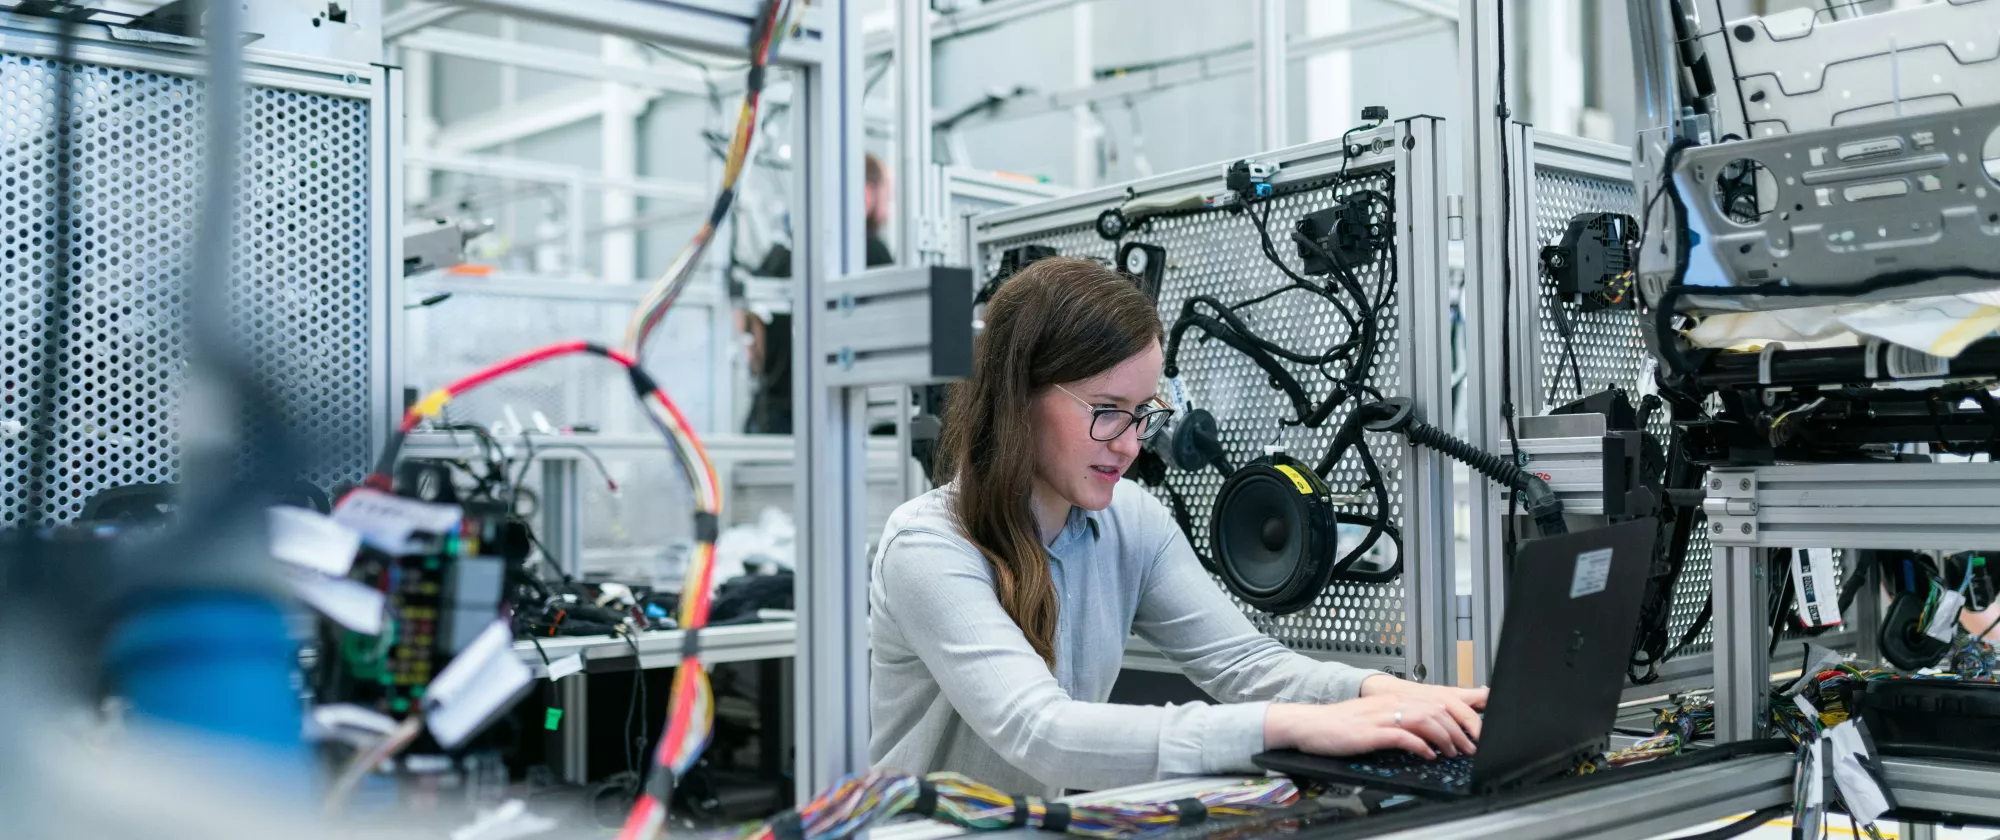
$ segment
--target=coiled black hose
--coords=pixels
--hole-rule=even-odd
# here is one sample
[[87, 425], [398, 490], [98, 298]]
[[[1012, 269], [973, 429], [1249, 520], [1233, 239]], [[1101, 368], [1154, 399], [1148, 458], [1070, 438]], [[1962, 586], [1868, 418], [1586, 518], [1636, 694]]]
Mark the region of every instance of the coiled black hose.
[[1344, 421], [1319, 468], [1322, 475], [1326, 474], [1348, 449], [1360, 442], [1362, 430], [1402, 434], [1411, 444], [1425, 447], [1465, 464], [1487, 478], [1516, 492], [1534, 520], [1541, 537], [1567, 534], [1560, 500], [1544, 479], [1501, 456], [1489, 452], [1418, 419], [1413, 405], [1407, 398], [1393, 397], [1356, 407]]
[[1540, 480], [1502, 456], [1487, 452], [1434, 426], [1415, 420], [1403, 432], [1411, 443], [1432, 449], [1465, 464], [1494, 482], [1518, 491], [1528, 491], [1528, 479]]

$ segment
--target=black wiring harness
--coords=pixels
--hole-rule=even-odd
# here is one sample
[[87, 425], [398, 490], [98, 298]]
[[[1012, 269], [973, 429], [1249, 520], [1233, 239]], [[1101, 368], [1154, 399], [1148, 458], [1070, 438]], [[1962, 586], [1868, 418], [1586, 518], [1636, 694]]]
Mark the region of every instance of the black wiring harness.
[[[1308, 270], [1324, 270], [1329, 279], [1315, 280], [1286, 263], [1271, 232], [1271, 201], [1297, 190], [1323, 188], [1321, 184], [1280, 192], [1263, 180], [1260, 169], [1245, 162], [1232, 167], [1229, 180], [1235, 200], [1221, 206], [1248, 217], [1258, 237], [1260, 252], [1288, 282], [1233, 304], [1209, 295], [1190, 296], [1169, 328], [1163, 372], [1171, 380], [1180, 376], [1180, 351], [1190, 330], [1198, 330], [1202, 340], [1217, 340], [1251, 360], [1290, 404], [1292, 415], [1278, 420], [1285, 426], [1321, 427], [1358, 393], [1380, 399], [1381, 393], [1367, 383], [1379, 356], [1382, 314], [1395, 294], [1396, 256], [1392, 238], [1382, 234], [1394, 227], [1393, 174], [1384, 190], [1358, 189], [1343, 194], [1334, 208], [1314, 215], [1336, 214], [1367, 226], [1366, 235], [1348, 235], [1343, 241], [1361, 246], [1362, 263], [1318, 235], [1311, 225], [1301, 224], [1290, 235]], [[1352, 444], [1373, 502], [1374, 515], [1336, 512], [1338, 523], [1368, 527], [1367, 535], [1335, 562], [1334, 579], [1358, 582], [1387, 582], [1401, 574], [1401, 534], [1390, 521], [1392, 510], [1385, 478], [1364, 440]], [[1307, 293], [1328, 303], [1345, 327], [1341, 340], [1317, 352], [1286, 346], [1259, 334], [1243, 316], [1248, 310], [1291, 292]], [[1210, 427], [1205, 434], [1177, 433], [1174, 459], [1183, 470], [1213, 467], [1226, 477], [1234, 473]], [[1194, 519], [1184, 498], [1161, 467], [1141, 477], [1165, 488], [1174, 516], [1205, 567], [1216, 571], [1219, 562], [1203, 551], [1194, 536]], [[1355, 572], [1351, 568], [1387, 534], [1398, 551], [1392, 568]], [[1329, 382], [1325, 393], [1317, 398], [1284, 363], [1309, 366]], [[1365, 264], [1381, 264], [1381, 279], [1372, 294], [1354, 272]], [[1182, 426], [1214, 425], [1206, 411], [1194, 407], [1182, 420]], [[1341, 457], [1333, 454], [1315, 470], [1322, 478], [1331, 474]], [[1330, 185], [1337, 190], [1349, 184], [1345, 163]]]

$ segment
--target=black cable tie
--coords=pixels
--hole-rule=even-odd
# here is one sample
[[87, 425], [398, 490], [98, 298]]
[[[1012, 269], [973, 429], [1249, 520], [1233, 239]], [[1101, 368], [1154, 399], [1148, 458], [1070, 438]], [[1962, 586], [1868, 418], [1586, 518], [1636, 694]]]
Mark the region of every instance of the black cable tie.
[[1010, 827], [1017, 828], [1028, 826], [1031, 807], [1030, 803], [1031, 797], [1021, 796], [1013, 799], [1013, 816]]
[[1071, 821], [1071, 809], [1069, 805], [1058, 803], [1048, 803], [1045, 807], [1045, 813], [1040, 826], [1040, 830], [1056, 833], [1065, 833]]
[[655, 767], [650, 771], [644, 784], [645, 791], [661, 803], [667, 803], [672, 801], [674, 793], [676, 780], [674, 774], [666, 767]]
[[703, 511], [695, 513], [694, 520], [695, 538], [697, 542], [714, 544], [719, 538], [719, 520], [715, 514]]
[[711, 226], [720, 226], [727, 220], [731, 206], [735, 200], [737, 193], [736, 188], [731, 189], [719, 195], [707, 222]]
[[702, 628], [685, 628], [683, 632], [683, 636], [680, 648], [680, 656], [684, 660], [698, 656], [700, 649], [700, 643], [699, 638]]
[[1175, 801], [1173, 804], [1178, 814], [1179, 825], [1184, 826], [1193, 825], [1205, 821], [1208, 815], [1207, 805], [1197, 798], [1188, 798]]
[[660, 388], [645, 370], [636, 364], [627, 368], [629, 378], [636, 393], [642, 397], [649, 395]]
[[770, 823], [774, 840], [804, 840], [805, 836], [800, 815], [797, 810], [788, 810], [773, 818]]
[[936, 816], [936, 809], [938, 802], [938, 793], [935, 784], [927, 780], [919, 780], [917, 797], [910, 809], [912, 812], [928, 818]]

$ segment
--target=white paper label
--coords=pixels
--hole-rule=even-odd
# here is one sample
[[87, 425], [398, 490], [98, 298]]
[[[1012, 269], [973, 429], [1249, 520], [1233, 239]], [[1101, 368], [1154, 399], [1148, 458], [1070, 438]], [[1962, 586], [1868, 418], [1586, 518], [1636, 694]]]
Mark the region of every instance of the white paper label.
[[1190, 400], [1187, 392], [1178, 377], [1168, 377], [1166, 380], [1167, 392], [1166, 396], [1169, 403], [1176, 412], [1184, 418], [1189, 410]]
[[353, 529], [315, 511], [291, 506], [274, 506], [267, 509], [271, 554], [278, 560], [328, 575], [345, 576], [350, 570], [361, 543], [361, 536]]
[[344, 578], [328, 576], [302, 570], [294, 570], [290, 577], [291, 589], [299, 600], [336, 624], [363, 635], [379, 636], [383, 631], [386, 597], [379, 591], [361, 583]]
[[1891, 808], [1891, 801], [1863, 762], [1869, 758], [1866, 746], [1853, 722], [1848, 721], [1827, 731], [1825, 737], [1830, 743], [1833, 774], [1837, 788], [1846, 802], [1850, 814], [1865, 825], [1871, 825]]
[[506, 620], [497, 620], [454, 657], [450, 664], [430, 682], [424, 697], [426, 723], [433, 737], [447, 750], [454, 749], [500, 712], [510, 706], [533, 681], [532, 671], [513, 653], [513, 633]]
[[462, 512], [457, 505], [428, 503], [397, 496], [367, 488], [358, 488], [344, 497], [334, 512], [333, 519], [359, 533], [368, 545], [393, 554], [410, 553], [412, 536], [419, 533], [438, 535], [447, 533], [462, 520]]
[[1794, 706], [1811, 721], [1819, 721], [1821, 716], [1815, 705], [1801, 694], [1796, 694], [1791, 697]]
[[1811, 628], [1841, 625], [1838, 604], [1838, 578], [1833, 565], [1833, 551], [1826, 548], [1799, 548], [1792, 551], [1791, 568], [1795, 591], [1797, 595], [1796, 611], [1802, 626]]
[[1960, 615], [1965, 603], [1964, 595], [1955, 590], [1946, 590], [1939, 596], [1933, 616], [1925, 629], [1926, 635], [1941, 641], [1950, 642], [1954, 640], [1959, 626]]
[[1580, 553], [1577, 557], [1570, 593], [1572, 599], [1601, 592], [1607, 588], [1613, 552], [1609, 547]]
[[551, 681], [558, 681], [584, 670], [584, 657], [579, 653], [555, 660], [547, 665], [548, 677]]

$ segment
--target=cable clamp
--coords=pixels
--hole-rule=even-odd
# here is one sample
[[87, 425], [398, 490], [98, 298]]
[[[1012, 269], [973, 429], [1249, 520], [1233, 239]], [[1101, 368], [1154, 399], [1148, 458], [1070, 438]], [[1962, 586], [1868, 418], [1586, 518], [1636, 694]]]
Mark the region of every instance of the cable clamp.
[[1208, 813], [1205, 803], [1198, 798], [1188, 798], [1175, 801], [1173, 805], [1178, 815], [1179, 825], [1184, 826], [1194, 825], [1207, 819]]
[[935, 817], [938, 800], [938, 792], [935, 784], [926, 779], [919, 779], [917, 797], [909, 811], [927, 817]]
[[1760, 385], [1767, 386], [1772, 385], [1772, 359], [1774, 353], [1784, 349], [1783, 342], [1773, 341], [1766, 344], [1759, 353], [1758, 370], [1758, 381]]
[[1069, 805], [1058, 803], [1046, 803], [1045, 808], [1045, 814], [1040, 826], [1041, 830], [1056, 833], [1065, 833], [1071, 821], [1071, 809]]
[[771, 819], [771, 829], [774, 840], [805, 840], [805, 835], [801, 817], [797, 810], [789, 810]]
[[680, 649], [680, 657], [685, 660], [698, 657], [700, 650], [700, 635], [702, 628], [684, 628]]

